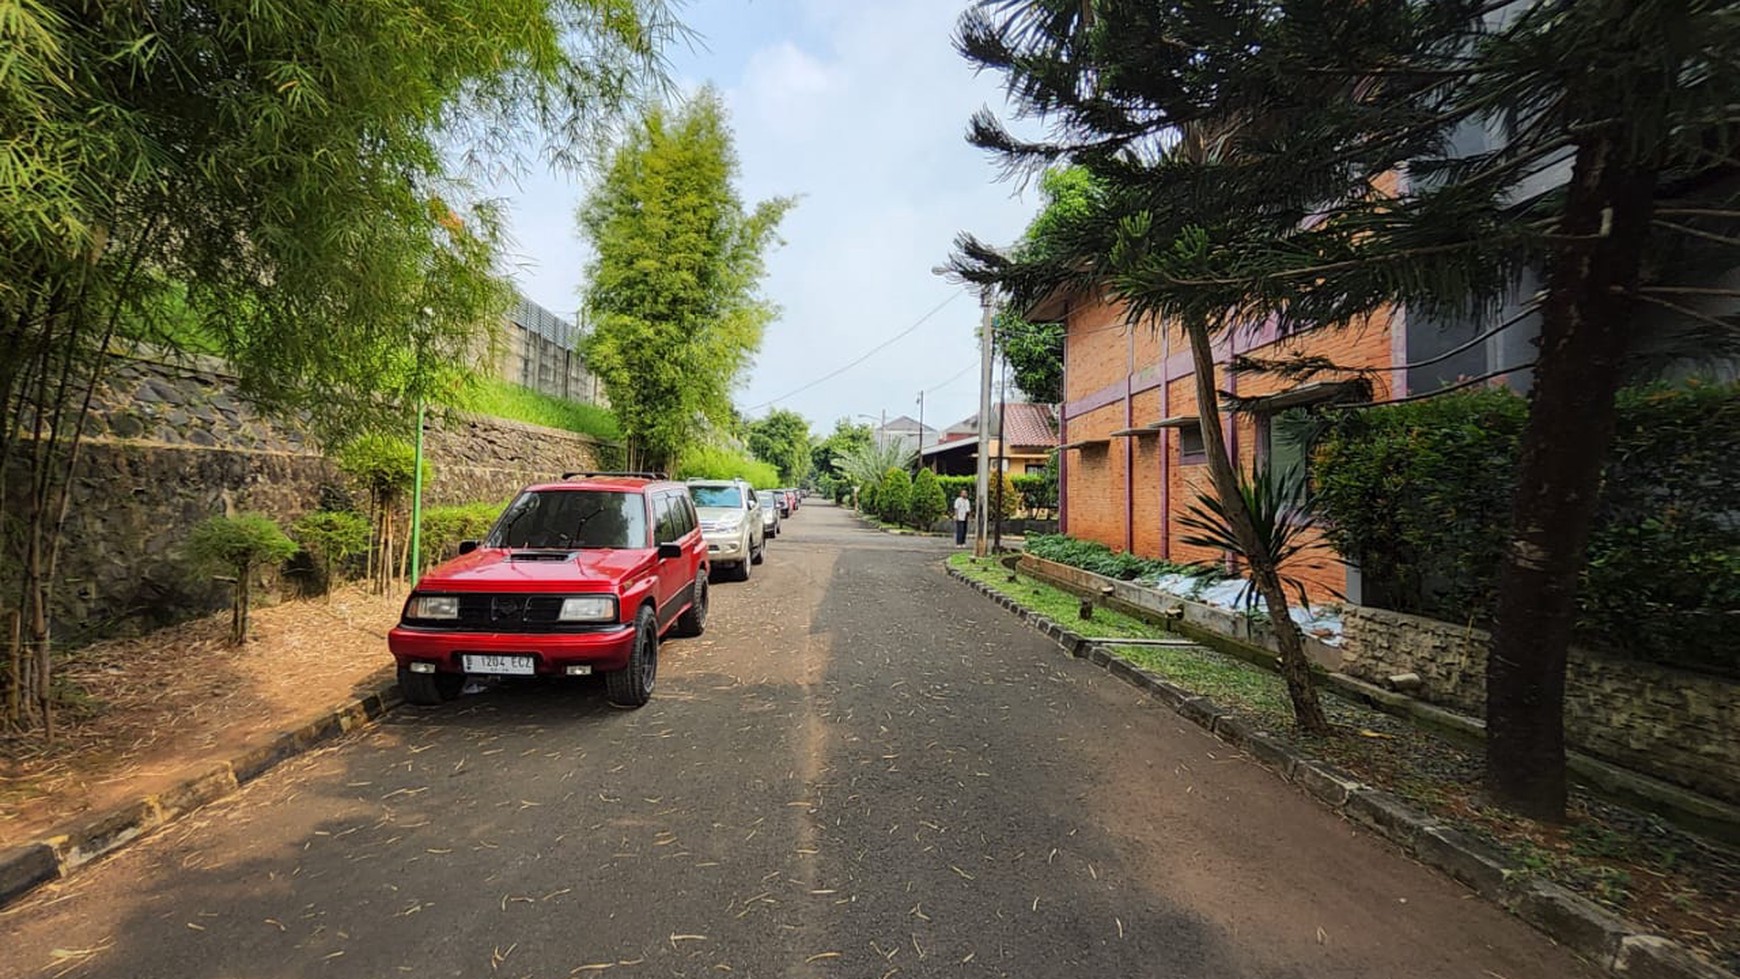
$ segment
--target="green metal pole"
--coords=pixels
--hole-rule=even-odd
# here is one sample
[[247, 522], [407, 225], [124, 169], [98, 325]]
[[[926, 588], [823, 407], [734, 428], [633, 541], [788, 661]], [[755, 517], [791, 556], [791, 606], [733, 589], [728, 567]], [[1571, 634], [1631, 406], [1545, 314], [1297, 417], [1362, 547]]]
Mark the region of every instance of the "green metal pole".
[[420, 548], [422, 505], [423, 473], [424, 401], [419, 397], [414, 455], [414, 478], [411, 523], [411, 565], [410, 584], [415, 587], [421, 575], [421, 552]]

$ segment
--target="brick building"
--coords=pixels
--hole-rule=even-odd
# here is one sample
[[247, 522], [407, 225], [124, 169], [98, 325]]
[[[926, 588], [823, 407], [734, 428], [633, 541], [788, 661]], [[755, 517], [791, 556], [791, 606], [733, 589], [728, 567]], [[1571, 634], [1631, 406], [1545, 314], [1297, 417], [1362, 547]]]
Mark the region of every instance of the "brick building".
[[[1060, 530], [1134, 554], [1182, 562], [1225, 560], [1225, 555], [1185, 544], [1179, 519], [1210, 485], [1197, 418], [1194, 373], [1187, 339], [1177, 324], [1129, 326], [1122, 306], [1098, 295], [1051, 295], [1026, 312], [1031, 320], [1065, 324], [1064, 401], [1060, 411]], [[1238, 328], [1216, 341], [1217, 389], [1256, 402], [1247, 412], [1219, 412], [1229, 450], [1242, 468], [1307, 466], [1303, 453], [1272, 420], [1284, 410], [1349, 400], [1384, 400], [1443, 385], [1456, 376], [1407, 376], [1410, 346], [1429, 356], [1478, 338], [1478, 322], [1437, 322], [1399, 312], [1338, 329], [1314, 329], [1283, 335], [1273, 322]], [[1303, 354], [1325, 357], [1340, 365], [1373, 369], [1368, 381], [1314, 381], [1301, 384], [1269, 376], [1236, 376], [1226, 369], [1237, 354], [1275, 360]], [[1292, 571], [1307, 584], [1314, 601], [1341, 596], [1358, 601], [1358, 575], [1326, 547], [1303, 560]], [[1473, 376], [1527, 361], [1529, 349], [1509, 337], [1505, 346], [1472, 344], [1462, 355], [1458, 375]], [[1533, 335], [1528, 326], [1518, 326], [1517, 334]], [[1510, 383], [1527, 384], [1519, 371]]]

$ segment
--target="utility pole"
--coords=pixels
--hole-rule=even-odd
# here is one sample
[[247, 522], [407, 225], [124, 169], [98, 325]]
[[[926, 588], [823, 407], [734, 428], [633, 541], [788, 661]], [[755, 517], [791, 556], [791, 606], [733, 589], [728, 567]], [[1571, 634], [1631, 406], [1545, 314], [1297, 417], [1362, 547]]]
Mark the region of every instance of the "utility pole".
[[989, 459], [989, 439], [992, 385], [993, 317], [994, 298], [991, 286], [985, 285], [980, 290], [981, 320], [981, 364], [980, 405], [977, 422], [978, 440], [976, 459], [975, 525], [974, 551], [975, 557], [982, 558], [989, 554], [989, 545], [987, 540], [989, 497], [988, 489]]

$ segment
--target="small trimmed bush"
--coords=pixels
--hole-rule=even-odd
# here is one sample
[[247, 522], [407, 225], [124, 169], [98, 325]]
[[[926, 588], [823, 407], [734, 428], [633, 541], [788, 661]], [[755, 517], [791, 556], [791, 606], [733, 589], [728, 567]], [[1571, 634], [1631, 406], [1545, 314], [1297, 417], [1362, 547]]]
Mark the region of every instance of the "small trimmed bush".
[[320, 570], [322, 590], [329, 592], [333, 581], [344, 576], [349, 563], [368, 549], [370, 530], [369, 521], [361, 515], [347, 510], [333, 511], [323, 510], [305, 514], [292, 525], [291, 536], [313, 559]]
[[893, 468], [884, 475], [878, 494], [878, 512], [884, 521], [897, 525], [905, 523], [910, 515], [913, 489], [911, 478], [904, 469]]
[[910, 515], [913, 525], [922, 530], [928, 530], [947, 512], [948, 504], [935, 473], [928, 469], [920, 469], [913, 483], [913, 491]]
[[186, 542], [186, 551], [196, 566], [213, 573], [233, 574], [231, 643], [239, 646], [246, 641], [253, 575], [258, 568], [283, 562], [297, 552], [297, 546], [272, 519], [261, 514], [246, 514], [235, 517], [214, 516], [196, 526]]

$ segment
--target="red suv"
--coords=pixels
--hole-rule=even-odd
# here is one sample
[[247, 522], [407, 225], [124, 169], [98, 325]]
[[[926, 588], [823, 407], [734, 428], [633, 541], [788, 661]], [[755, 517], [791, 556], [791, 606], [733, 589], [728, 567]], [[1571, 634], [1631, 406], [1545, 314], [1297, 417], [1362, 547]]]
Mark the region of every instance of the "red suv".
[[611, 703], [630, 708], [645, 705], [655, 685], [659, 639], [664, 635], [695, 636], [703, 631], [708, 609], [708, 551], [686, 486], [649, 473], [570, 473], [561, 482], [527, 487], [506, 509], [485, 540], [462, 542], [459, 557], [431, 570], [417, 583], [388, 639], [403, 693], [412, 704], [431, 705], [455, 698], [463, 688], [466, 675], [577, 676], [604, 673]]

